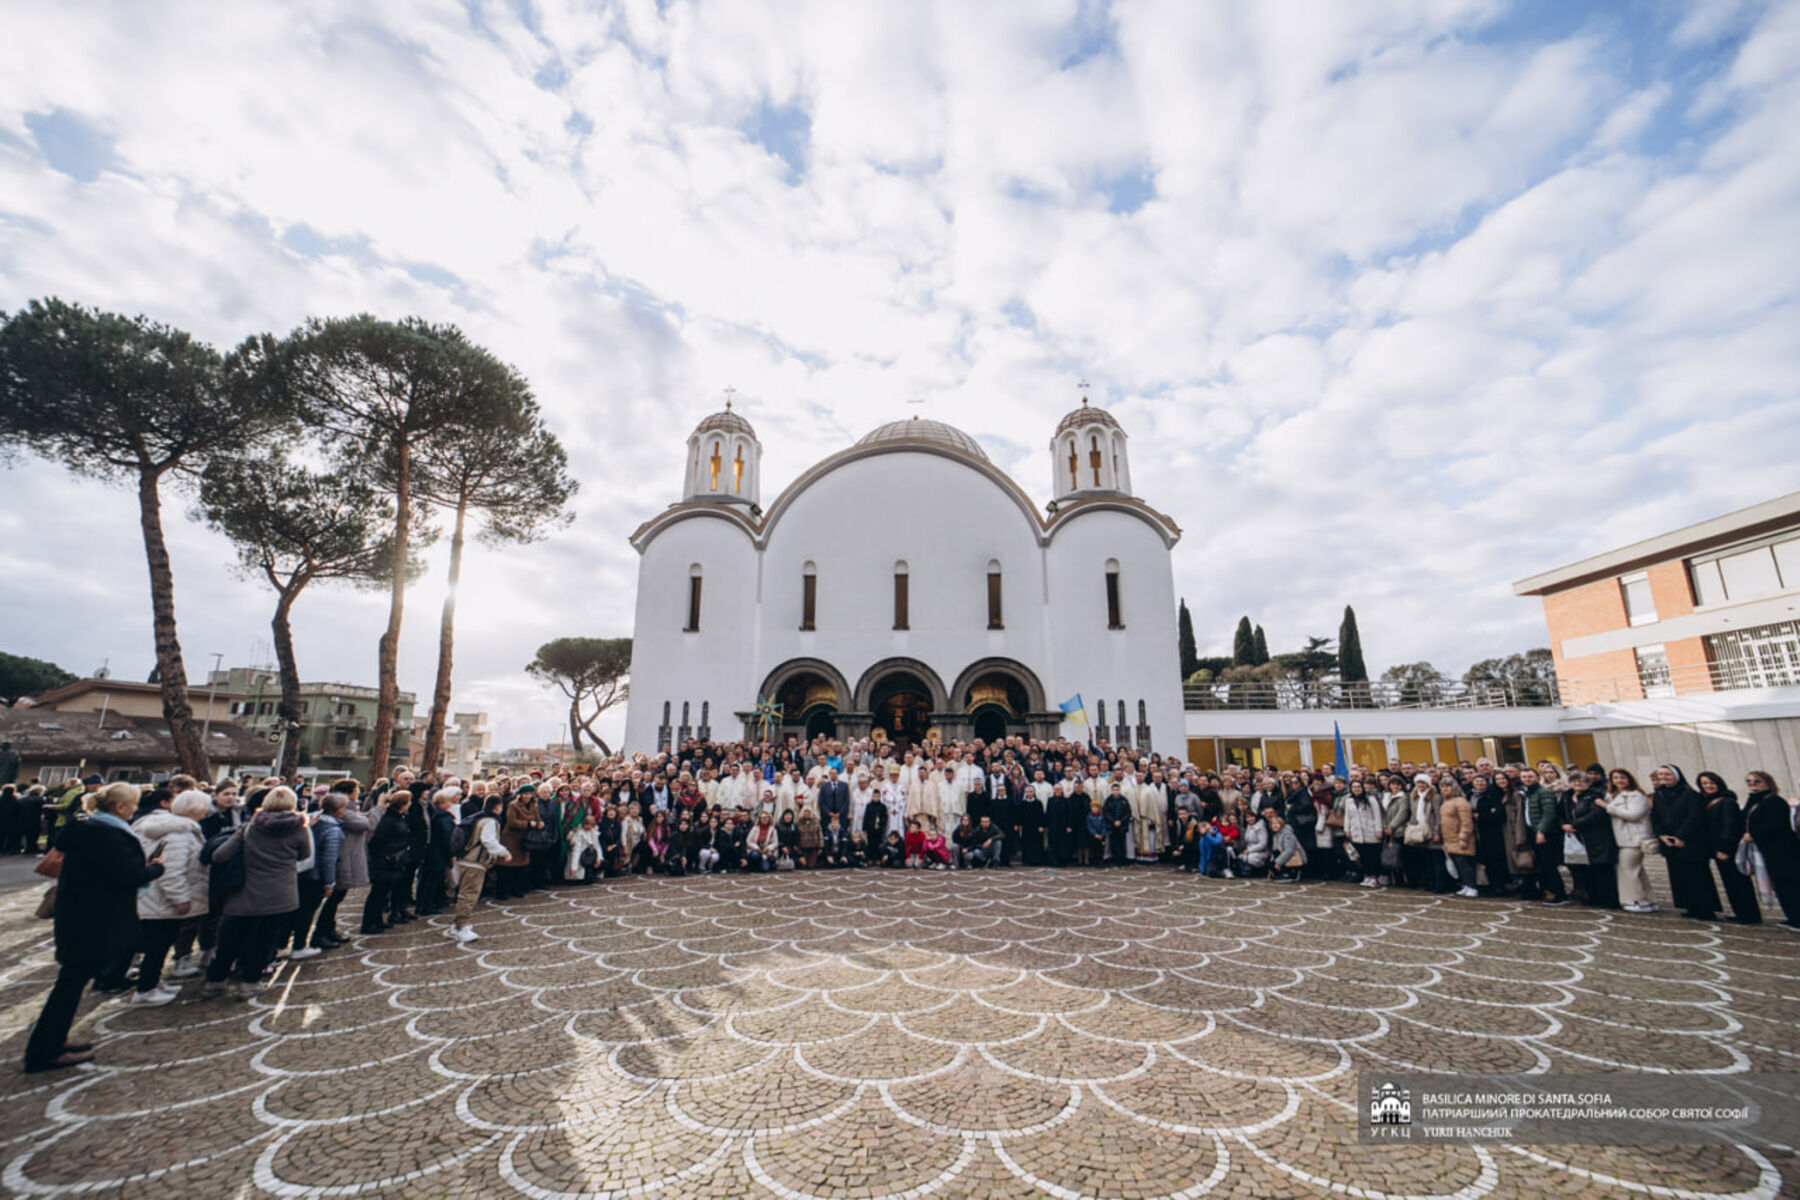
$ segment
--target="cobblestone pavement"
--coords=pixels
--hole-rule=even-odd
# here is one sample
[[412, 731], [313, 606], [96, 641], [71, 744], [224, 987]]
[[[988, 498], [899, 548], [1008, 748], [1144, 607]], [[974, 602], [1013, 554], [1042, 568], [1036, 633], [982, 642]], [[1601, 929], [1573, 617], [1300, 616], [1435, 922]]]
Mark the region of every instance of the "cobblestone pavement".
[[461, 948], [424, 922], [288, 967], [257, 1001], [85, 1007], [77, 1030], [100, 1041], [98, 1064], [59, 1076], [23, 1076], [15, 1063], [52, 973], [45, 925], [29, 919], [35, 888], [0, 896], [0, 1007], [8, 1040], [0, 1073], [0, 1190], [12, 1195], [243, 1196], [823, 1196], [1768, 1196], [1800, 1194], [1800, 1163], [1745, 1148], [1359, 1147], [1354, 1130], [1357, 1071], [1791, 1071], [1800, 1066], [1800, 942], [1790, 932], [1322, 885], [1198, 881], [1157, 867], [1127, 871], [881, 872], [615, 881], [479, 910], [480, 941]]

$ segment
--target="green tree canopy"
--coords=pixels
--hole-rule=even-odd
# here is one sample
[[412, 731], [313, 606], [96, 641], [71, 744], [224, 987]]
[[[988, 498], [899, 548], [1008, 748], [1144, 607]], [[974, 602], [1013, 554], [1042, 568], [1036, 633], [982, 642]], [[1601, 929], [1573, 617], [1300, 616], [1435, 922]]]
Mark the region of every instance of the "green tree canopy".
[[1254, 628], [1253, 643], [1253, 664], [1261, 666], [1271, 661], [1266, 637], [1263, 628], [1260, 624]]
[[573, 519], [566, 506], [579, 485], [569, 473], [566, 451], [546, 425], [523, 377], [509, 367], [482, 377], [489, 390], [475, 409], [484, 419], [454, 426], [422, 447], [415, 464], [417, 495], [453, 513], [447, 588], [440, 619], [438, 665], [421, 762], [433, 770], [441, 757], [452, 694], [455, 604], [461, 575], [467, 523], [472, 511], [478, 521], [476, 537], [487, 544], [526, 543]]
[[292, 411], [277, 397], [237, 388], [238, 372], [214, 349], [185, 332], [150, 320], [99, 311], [53, 299], [39, 301], [0, 319], [0, 450], [29, 450], [85, 476], [136, 486], [150, 587], [157, 668], [164, 713], [182, 769], [199, 778], [210, 778], [210, 763], [189, 703], [186, 671], [176, 625], [172, 570], [162, 526], [160, 488], [165, 477], [196, 476], [213, 456], [235, 452], [289, 421]]
[[572, 752], [579, 754], [582, 748], [581, 733], [584, 729], [603, 755], [610, 755], [610, 748], [591, 726], [603, 712], [628, 699], [632, 638], [563, 637], [543, 644], [526, 670], [532, 677], [561, 689], [570, 701], [569, 716]]
[[1318, 636], [1310, 636], [1301, 650], [1273, 656], [1272, 661], [1289, 669], [1301, 683], [1313, 683], [1326, 679], [1337, 670], [1338, 657], [1330, 648], [1332, 639]]
[[1360, 636], [1353, 607], [1346, 605], [1338, 639], [1338, 672], [1340, 680], [1347, 684], [1366, 682], [1369, 677], [1360, 641]]
[[1463, 682], [1470, 687], [1503, 690], [1512, 703], [1531, 706], [1553, 706], [1557, 694], [1554, 661], [1551, 649], [1537, 648], [1501, 658], [1491, 658], [1474, 663], [1464, 675]]
[[23, 697], [34, 696], [76, 680], [77, 676], [53, 663], [40, 659], [0, 652], [0, 704], [10, 707]]
[[1234, 637], [1232, 661], [1233, 665], [1242, 666], [1256, 665], [1256, 647], [1254, 631], [1249, 617], [1246, 615], [1240, 618]]
[[1401, 703], [1427, 706], [1440, 703], [1448, 693], [1450, 681], [1441, 671], [1429, 662], [1419, 662], [1391, 666], [1382, 673], [1381, 680], [1385, 683], [1398, 685], [1398, 695]]
[[1191, 615], [1183, 597], [1179, 602], [1178, 621], [1178, 643], [1179, 665], [1181, 677], [1185, 680], [1199, 669], [1197, 647]]
[[461, 431], [493, 424], [505, 407], [512, 384], [510, 369], [451, 326], [435, 325], [414, 317], [392, 323], [366, 314], [341, 319], [312, 319], [284, 339], [263, 334], [240, 350], [260, 387], [298, 410], [347, 468], [373, 473], [393, 500], [392, 563], [388, 571], [389, 619], [378, 645], [378, 709], [371, 741], [370, 783], [385, 773], [392, 746], [398, 703], [398, 657], [414, 508], [425, 503], [414, 495], [416, 463], [438, 440], [454, 440]]
[[[314, 581], [344, 580], [367, 586], [382, 586], [392, 568], [392, 504], [359, 474], [345, 471], [316, 472], [292, 462], [284, 451], [276, 449], [254, 458], [215, 459], [202, 476], [196, 515], [234, 542], [242, 574], [267, 582], [278, 596], [271, 626], [279, 671], [278, 717], [285, 731], [300, 727], [299, 677], [291, 630], [291, 609], [303, 590]], [[300, 739], [286, 737], [277, 774], [290, 778], [299, 764]], [[409, 540], [415, 548], [431, 538], [420, 517]], [[425, 564], [416, 554], [409, 556], [408, 578], [416, 578]]]

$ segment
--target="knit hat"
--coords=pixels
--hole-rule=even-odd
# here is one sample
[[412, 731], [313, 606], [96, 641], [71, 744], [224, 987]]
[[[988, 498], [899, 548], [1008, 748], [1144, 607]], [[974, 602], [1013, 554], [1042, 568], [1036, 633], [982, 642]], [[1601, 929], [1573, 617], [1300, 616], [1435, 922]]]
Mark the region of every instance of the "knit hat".
[[84, 785], [92, 785], [96, 786], [104, 783], [104, 779], [102, 775], [97, 773], [88, 775], [84, 780]]
[[1432, 780], [1430, 775], [1425, 773], [1420, 773], [1414, 776], [1413, 782], [1416, 784], [1431, 784]]

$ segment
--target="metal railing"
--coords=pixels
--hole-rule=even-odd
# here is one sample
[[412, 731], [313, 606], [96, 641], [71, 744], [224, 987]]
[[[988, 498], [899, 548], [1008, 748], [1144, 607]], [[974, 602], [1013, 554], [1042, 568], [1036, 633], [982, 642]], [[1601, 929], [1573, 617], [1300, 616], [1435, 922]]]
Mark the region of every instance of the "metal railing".
[[1409, 683], [1385, 681], [1349, 684], [1337, 682], [1264, 681], [1186, 685], [1183, 690], [1185, 710], [1486, 709], [1569, 706], [1800, 685], [1800, 655], [1780, 653], [1749, 660], [1646, 669], [1636, 674], [1509, 684], [1450, 681]]
[[1184, 686], [1184, 708], [1190, 711], [1217, 710], [1414, 709], [1466, 709], [1554, 707], [1561, 703], [1555, 681], [1517, 685], [1493, 683], [1469, 684], [1448, 680], [1411, 683], [1380, 681], [1358, 683], [1278, 681], [1191, 684]]
[[1800, 685], [1800, 659], [1784, 653], [1749, 661], [1718, 662], [1646, 669], [1637, 674], [1568, 679], [1562, 682], [1561, 691], [1565, 704], [1577, 705]]

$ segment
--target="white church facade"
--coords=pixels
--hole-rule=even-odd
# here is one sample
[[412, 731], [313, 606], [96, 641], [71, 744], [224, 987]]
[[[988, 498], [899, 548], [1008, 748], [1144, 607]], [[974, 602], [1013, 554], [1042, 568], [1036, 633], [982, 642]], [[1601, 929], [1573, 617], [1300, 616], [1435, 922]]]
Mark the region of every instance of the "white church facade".
[[[765, 507], [761, 502], [761, 445], [747, 419], [728, 408], [701, 421], [689, 438], [681, 499], [632, 533], [640, 564], [625, 744], [627, 752], [650, 751], [694, 737], [723, 741], [760, 735], [759, 705], [780, 707], [772, 736], [826, 734], [846, 740], [880, 734], [898, 740], [1073, 736], [1179, 753], [1184, 737], [1171, 554], [1181, 532], [1171, 519], [1132, 495], [1125, 432], [1109, 413], [1084, 402], [1060, 422], [1049, 445], [1055, 467], [1055, 498], [1044, 510], [965, 433], [943, 422], [918, 418], [886, 424], [808, 468]], [[1067, 725], [1058, 703], [1080, 693], [1092, 727]]]

